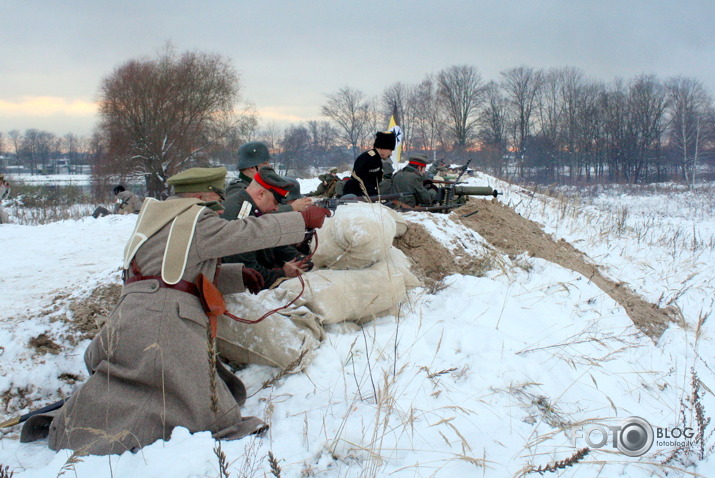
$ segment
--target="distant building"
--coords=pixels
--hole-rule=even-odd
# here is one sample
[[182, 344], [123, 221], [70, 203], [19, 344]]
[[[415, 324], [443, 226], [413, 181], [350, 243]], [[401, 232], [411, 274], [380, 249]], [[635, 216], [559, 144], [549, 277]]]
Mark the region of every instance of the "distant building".
[[69, 174], [73, 172], [72, 167], [68, 159], [54, 159], [56, 160], [51, 160], [48, 164], [41, 168], [41, 173], [46, 175], [53, 174]]

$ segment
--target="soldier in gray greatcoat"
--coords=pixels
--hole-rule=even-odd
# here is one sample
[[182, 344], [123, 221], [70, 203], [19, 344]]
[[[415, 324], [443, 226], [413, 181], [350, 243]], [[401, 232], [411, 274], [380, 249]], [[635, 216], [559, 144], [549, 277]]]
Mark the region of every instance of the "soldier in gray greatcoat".
[[421, 206], [430, 206], [434, 201], [437, 194], [437, 190], [425, 188], [423, 175], [426, 167], [430, 162], [425, 154], [418, 153], [410, 155], [408, 164], [401, 170], [394, 174], [390, 193], [407, 193], [412, 195], [404, 198], [403, 202], [410, 207]]
[[202, 274], [225, 294], [240, 291], [247, 287], [256, 294], [260, 286], [260, 276], [239, 264], [226, 265], [218, 272], [218, 259], [225, 255], [298, 242], [304, 238], [306, 228], [321, 227], [328, 210], [315, 207], [301, 213], [274, 214], [231, 221], [219, 218], [212, 208], [220, 209], [226, 168], [194, 168], [168, 178], [177, 196], [162, 202], [152, 199], [145, 200], [133, 233], [124, 250], [124, 285], [119, 303], [84, 354], [90, 377], [57, 412], [30, 417], [23, 428], [21, 440], [29, 441], [49, 432], [48, 445], [55, 450], [69, 448], [80, 454], [115, 454], [130, 450], [135, 451], [158, 440], [167, 440], [176, 426], [186, 427], [190, 432], [210, 431], [214, 438], [237, 439], [266, 428], [259, 418], [242, 416], [239, 407], [246, 399], [246, 391], [242, 382], [215, 360], [210, 322], [198, 294], [196, 280]]

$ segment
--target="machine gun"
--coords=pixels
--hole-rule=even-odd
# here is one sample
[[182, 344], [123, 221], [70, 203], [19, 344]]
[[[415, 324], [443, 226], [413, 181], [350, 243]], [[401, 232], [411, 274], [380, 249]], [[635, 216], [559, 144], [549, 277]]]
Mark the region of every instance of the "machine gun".
[[473, 195], [480, 196], [491, 196], [496, 197], [502, 193], [490, 187], [468, 186], [460, 184], [460, 179], [467, 170], [471, 160], [470, 158], [461, 169], [459, 176], [453, 181], [442, 181], [426, 180], [425, 185], [434, 188], [437, 192], [436, 203], [444, 208], [459, 206], [467, 202], [467, 196]]
[[365, 202], [379, 203], [389, 207], [391, 207], [402, 199], [412, 195], [412, 193], [395, 193], [393, 194], [388, 194], [366, 197], [365, 196], [359, 197], [323, 198], [313, 203], [315, 205], [335, 211], [338, 206], [346, 204], [351, 204]]

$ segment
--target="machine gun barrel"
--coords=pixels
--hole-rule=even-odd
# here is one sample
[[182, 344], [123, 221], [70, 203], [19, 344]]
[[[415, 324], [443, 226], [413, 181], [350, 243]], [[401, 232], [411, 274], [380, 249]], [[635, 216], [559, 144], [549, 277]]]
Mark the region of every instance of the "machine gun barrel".
[[499, 194], [504, 194], [490, 187], [473, 186], [455, 185], [453, 188], [454, 194], [459, 196], [462, 195], [488, 196], [492, 196], [496, 198]]

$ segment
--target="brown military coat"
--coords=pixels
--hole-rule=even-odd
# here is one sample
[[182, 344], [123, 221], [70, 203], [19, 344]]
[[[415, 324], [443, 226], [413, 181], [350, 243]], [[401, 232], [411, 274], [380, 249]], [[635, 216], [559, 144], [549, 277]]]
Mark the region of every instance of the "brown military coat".
[[[85, 361], [91, 376], [69, 399], [49, 425], [49, 447], [56, 450], [68, 448], [84, 454], [111, 454], [138, 449], [160, 439], [168, 440], [174, 427], [181, 426], [192, 432], [211, 431], [215, 438], [237, 439], [254, 432], [264, 424], [256, 417], [242, 417], [238, 407], [245, 401], [245, 388], [239, 380], [219, 366], [219, 374], [212, 374], [208, 353], [207, 318], [197, 296], [160, 286], [157, 280], [142, 280], [124, 286], [119, 303], [101, 331], [92, 341], [85, 354]], [[200, 272], [213, 279], [217, 258], [247, 251], [301, 242], [305, 233], [303, 219], [299, 213], [279, 214], [228, 222], [206, 208], [199, 216], [182, 279], [192, 282]], [[147, 240], [137, 251], [135, 259], [144, 276], [160, 275], [162, 259], [169, 231], [170, 223]], [[219, 287], [226, 293], [243, 289], [239, 265], [222, 267], [219, 277]]]

